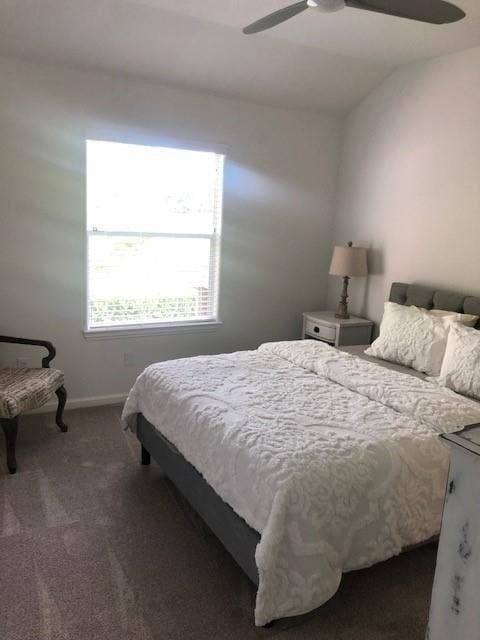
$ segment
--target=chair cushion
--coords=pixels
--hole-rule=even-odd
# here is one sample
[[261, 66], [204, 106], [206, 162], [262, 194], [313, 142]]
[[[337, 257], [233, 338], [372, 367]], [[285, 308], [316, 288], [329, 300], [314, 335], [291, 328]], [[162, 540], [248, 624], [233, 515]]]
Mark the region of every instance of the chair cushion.
[[48, 368], [1, 368], [0, 373], [0, 418], [13, 418], [23, 412], [40, 407], [47, 402], [64, 381], [64, 375], [62, 371]]

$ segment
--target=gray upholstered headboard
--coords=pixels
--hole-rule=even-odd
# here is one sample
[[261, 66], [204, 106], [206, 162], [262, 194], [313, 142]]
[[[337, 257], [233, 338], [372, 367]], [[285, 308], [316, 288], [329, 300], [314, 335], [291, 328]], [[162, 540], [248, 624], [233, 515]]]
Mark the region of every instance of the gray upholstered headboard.
[[[468, 296], [452, 292], [437, 289], [421, 285], [408, 284], [402, 283], [393, 283], [390, 292], [389, 300], [398, 304], [407, 305], [413, 305], [428, 309], [441, 309], [445, 310], [471, 314], [480, 316], [480, 297]], [[475, 327], [480, 330], [480, 319]]]

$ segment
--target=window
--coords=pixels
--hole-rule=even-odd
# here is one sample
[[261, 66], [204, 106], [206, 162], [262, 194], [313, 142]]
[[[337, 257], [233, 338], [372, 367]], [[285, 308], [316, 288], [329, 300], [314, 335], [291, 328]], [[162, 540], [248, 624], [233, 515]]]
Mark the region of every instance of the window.
[[184, 323], [205, 323], [217, 321], [219, 256], [220, 250], [223, 175], [224, 156], [217, 153], [93, 140], [87, 140], [87, 147], [88, 329], [131, 328], [150, 326], [168, 326]]

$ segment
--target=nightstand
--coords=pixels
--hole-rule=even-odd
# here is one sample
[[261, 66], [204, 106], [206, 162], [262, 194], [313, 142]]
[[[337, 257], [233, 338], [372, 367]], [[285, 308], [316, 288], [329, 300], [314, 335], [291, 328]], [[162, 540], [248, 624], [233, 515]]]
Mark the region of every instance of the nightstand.
[[474, 424], [454, 433], [444, 434], [440, 436], [451, 447], [450, 463], [433, 587], [427, 636], [433, 640], [447, 640], [456, 639], [467, 640], [480, 638], [480, 619], [478, 615], [480, 596], [478, 588], [478, 579], [480, 567], [479, 544], [479, 524], [478, 495], [480, 483], [480, 424]]
[[371, 343], [371, 338], [373, 326], [373, 322], [366, 319], [351, 315], [349, 319], [340, 319], [335, 317], [335, 311], [315, 311], [303, 313], [303, 322], [302, 339], [314, 339], [322, 341], [337, 347], [341, 346], [358, 345], [366, 345]]

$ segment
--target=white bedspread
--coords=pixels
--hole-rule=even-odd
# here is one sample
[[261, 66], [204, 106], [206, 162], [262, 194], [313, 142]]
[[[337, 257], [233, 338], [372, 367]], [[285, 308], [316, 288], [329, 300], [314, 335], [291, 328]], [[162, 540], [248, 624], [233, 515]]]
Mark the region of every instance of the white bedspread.
[[257, 351], [182, 359], [151, 365], [140, 375], [128, 397], [122, 416], [126, 424], [135, 429], [135, 416], [139, 411], [167, 437], [215, 490], [262, 537], [256, 552], [259, 580], [254, 622], [261, 626], [274, 619], [307, 612], [324, 603], [336, 592], [343, 572], [367, 566], [399, 553], [403, 547], [428, 539], [439, 531], [449, 454], [437, 435], [480, 420], [480, 406], [429, 382], [379, 367], [314, 340], [263, 344]]

